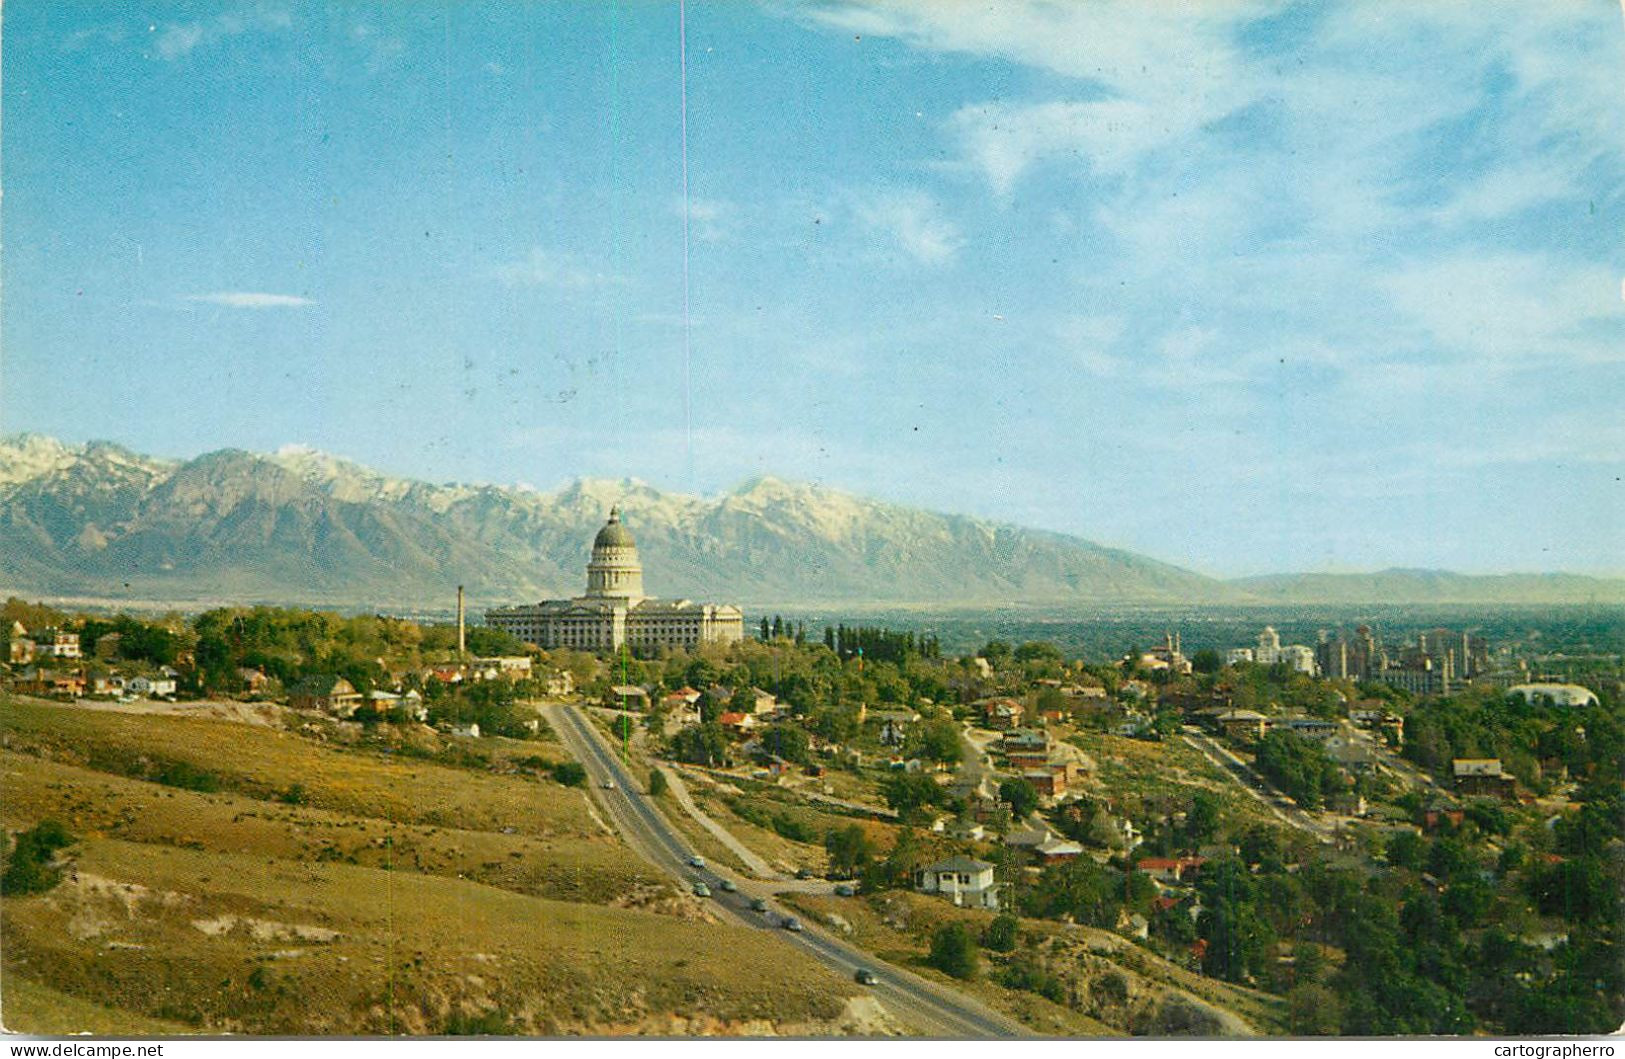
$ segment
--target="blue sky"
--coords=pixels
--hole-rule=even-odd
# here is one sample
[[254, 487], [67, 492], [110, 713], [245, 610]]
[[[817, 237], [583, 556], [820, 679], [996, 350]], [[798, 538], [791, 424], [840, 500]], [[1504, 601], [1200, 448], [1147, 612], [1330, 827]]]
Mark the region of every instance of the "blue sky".
[[1069, 532], [1220, 575], [1391, 566], [1625, 573], [1625, 191], [1625, 32], [1619, 3], [956, 3], [689, 5], [684, 78], [676, 4], [100, 4], [86, 1], [4, 6], [0, 431], [111, 439], [160, 456], [304, 443], [406, 476], [554, 486], [575, 475], [640, 477], [660, 487], [713, 494], [762, 473]]

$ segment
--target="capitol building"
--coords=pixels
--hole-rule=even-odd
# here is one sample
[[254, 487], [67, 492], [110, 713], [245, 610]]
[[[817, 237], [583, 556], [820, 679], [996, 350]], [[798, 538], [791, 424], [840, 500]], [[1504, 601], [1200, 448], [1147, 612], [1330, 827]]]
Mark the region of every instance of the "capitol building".
[[625, 646], [638, 650], [666, 647], [694, 648], [704, 644], [740, 642], [743, 638], [743, 611], [736, 605], [659, 600], [644, 595], [641, 567], [634, 538], [621, 522], [618, 508], [612, 508], [607, 522], [595, 537], [587, 570], [587, 591], [582, 597], [486, 611], [486, 623], [543, 648], [569, 648], [591, 651], [616, 651]]

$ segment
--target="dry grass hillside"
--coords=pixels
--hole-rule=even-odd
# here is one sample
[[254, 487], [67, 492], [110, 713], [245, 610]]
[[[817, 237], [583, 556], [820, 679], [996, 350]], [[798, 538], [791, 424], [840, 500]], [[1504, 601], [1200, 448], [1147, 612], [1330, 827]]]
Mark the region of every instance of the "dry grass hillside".
[[[337, 1034], [510, 1033], [536, 1034], [884, 1032], [895, 1028], [855, 986], [766, 934], [721, 925], [604, 832], [582, 790], [511, 770], [509, 758], [472, 755], [470, 767], [318, 741], [296, 732], [219, 721], [114, 714], [31, 702], [0, 701], [0, 817], [9, 833], [56, 819], [78, 839], [59, 854], [61, 881], [47, 892], [6, 898], [1, 918], [0, 1015], [8, 1029], [28, 1032]], [[546, 758], [559, 750], [526, 743], [519, 748]]]

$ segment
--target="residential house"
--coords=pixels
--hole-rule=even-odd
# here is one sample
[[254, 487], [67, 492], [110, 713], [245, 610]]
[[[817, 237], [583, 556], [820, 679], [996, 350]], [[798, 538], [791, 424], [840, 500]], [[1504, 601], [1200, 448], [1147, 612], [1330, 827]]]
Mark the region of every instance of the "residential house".
[[560, 669], [549, 673], [544, 679], [544, 689], [546, 694], [553, 697], [560, 697], [573, 694], [575, 687], [574, 677], [569, 671]]
[[1046, 798], [1055, 798], [1066, 792], [1068, 784], [1068, 777], [1066, 768], [1044, 768], [1024, 770], [1020, 775], [1031, 784], [1040, 796]]
[[39, 655], [63, 659], [77, 659], [82, 657], [79, 634], [60, 629], [47, 629], [36, 638], [36, 650]]
[[995, 731], [1007, 731], [1014, 728], [1019, 724], [1023, 714], [1022, 704], [1016, 700], [1008, 698], [987, 699], [978, 704], [981, 708], [985, 726]]
[[36, 669], [24, 672], [15, 683], [14, 688], [18, 693], [43, 696], [68, 697], [82, 696], [86, 689], [86, 680], [81, 674], [72, 672], [56, 672]]
[[289, 694], [289, 706], [295, 709], [319, 710], [343, 717], [351, 716], [362, 702], [362, 697], [352, 684], [344, 678], [330, 675], [317, 675], [308, 677], [296, 684]]
[[605, 696], [605, 706], [627, 710], [647, 710], [650, 701], [647, 689], [634, 685], [616, 685], [609, 688]]
[[1227, 737], [1240, 742], [1247, 742], [1262, 739], [1267, 725], [1267, 720], [1264, 715], [1256, 711], [1245, 709], [1231, 709], [1218, 714], [1214, 720]]
[[1081, 844], [1064, 839], [1047, 828], [1042, 827], [1013, 832], [1007, 835], [1004, 842], [1008, 847], [1030, 851], [1043, 865], [1071, 859], [1084, 853]]
[[963, 855], [957, 855], [921, 868], [916, 873], [916, 888], [919, 892], [939, 894], [949, 897], [955, 905], [996, 910], [998, 906], [997, 893], [1000, 885], [994, 881], [995, 868], [993, 864]]
[[366, 697], [367, 704], [377, 713], [384, 714], [400, 711], [413, 720], [421, 722], [427, 719], [427, 708], [420, 693], [413, 688], [403, 693], [396, 693], [380, 690], [370, 691]]
[[1453, 759], [1452, 768], [1455, 789], [1461, 793], [1471, 795], [1485, 795], [1509, 799], [1515, 795], [1516, 778], [1503, 771], [1501, 759]]
[[1279, 729], [1283, 728], [1303, 738], [1318, 742], [1324, 742], [1337, 734], [1339, 727], [1335, 721], [1303, 716], [1294, 716], [1277, 720], [1272, 727]]
[[775, 695], [757, 687], [751, 687], [748, 691], [748, 700], [751, 706], [751, 712], [758, 717], [776, 712], [778, 708], [778, 701]]
[[1041, 729], [1017, 728], [1005, 732], [1001, 740], [1001, 747], [1007, 754], [1020, 751], [1032, 751], [1047, 752], [1050, 744], [1050, 738], [1047, 732]]
[[[18, 634], [14, 629], [8, 644], [8, 662], [13, 665], [25, 665], [33, 662], [38, 653], [38, 646], [36, 641], [24, 635]], [[15, 628], [22, 628], [19, 624]]]
[[516, 680], [529, 679], [532, 669], [532, 659], [527, 656], [497, 656], [486, 658], [476, 658], [473, 663], [488, 673], [494, 670], [498, 678]]
[[146, 697], [167, 697], [176, 694], [178, 673], [166, 667], [154, 675], [144, 675], [132, 677], [127, 680], [125, 686], [129, 693]]
[[742, 735], [757, 726], [755, 715], [736, 711], [728, 711], [718, 716], [717, 723], [724, 728]]
[[1050, 762], [1049, 752], [1045, 750], [1025, 750], [1023, 751], [1013, 751], [1007, 754], [1007, 758], [1010, 768], [1017, 771], [1037, 770], [1046, 768]]
[[254, 695], [263, 693], [271, 679], [260, 669], [244, 667], [237, 670], [238, 679], [246, 693]]
[[1206, 861], [1202, 856], [1171, 858], [1151, 857], [1143, 858], [1136, 863], [1136, 869], [1148, 874], [1158, 883], [1166, 885], [1175, 885], [1186, 881], [1199, 870]]

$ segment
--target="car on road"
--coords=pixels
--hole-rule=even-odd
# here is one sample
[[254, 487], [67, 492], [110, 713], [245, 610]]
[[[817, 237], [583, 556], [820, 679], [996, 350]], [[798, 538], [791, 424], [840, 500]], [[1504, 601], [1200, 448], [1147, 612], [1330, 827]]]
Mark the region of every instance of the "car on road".
[[696, 868], [704, 868], [706, 864], [704, 857], [699, 855], [691, 855], [688, 861], [689, 865]]
[[720, 884], [720, 888], [725, 892], [732, 893], [737, 892], [738, 888], [736, 884], [731, 880], [727, 879], [723, 879]]
[[856, 895], [856, 889], [851, 884], [843, 883], [835, 886], [833, 892], [835, 896], [844, 897], [852, 897]]
[[800, 920], [795, 917], [786, 917], [782, 925], [784, 929], [793, 932], [802, 932], [804, 928]]
[[858, 968], [854, 975], [854, 981], [860, 985], [871, 986], [876, 985], [878, 980], [875, 974], [870, 970], [866, 968]]
[[616, 784], [613, 778], [606, 778], [601, 784], [602, 789], [611, 790], [616, 789]]
[[814, 874], [810, 869], [802, 867], [796, 871], [795, 876], [798, 880], [805, 880], [815, 878]]
[[703, 883], [695, 883], [691, 889], [695, 897], [708, 898], [712, 896], [709, 887]]
[[751, 910], [755, 912], [764, 913], [768, 910], [768, 902], [764, 899], [759, 897], [751, 899], [750, 906]]

